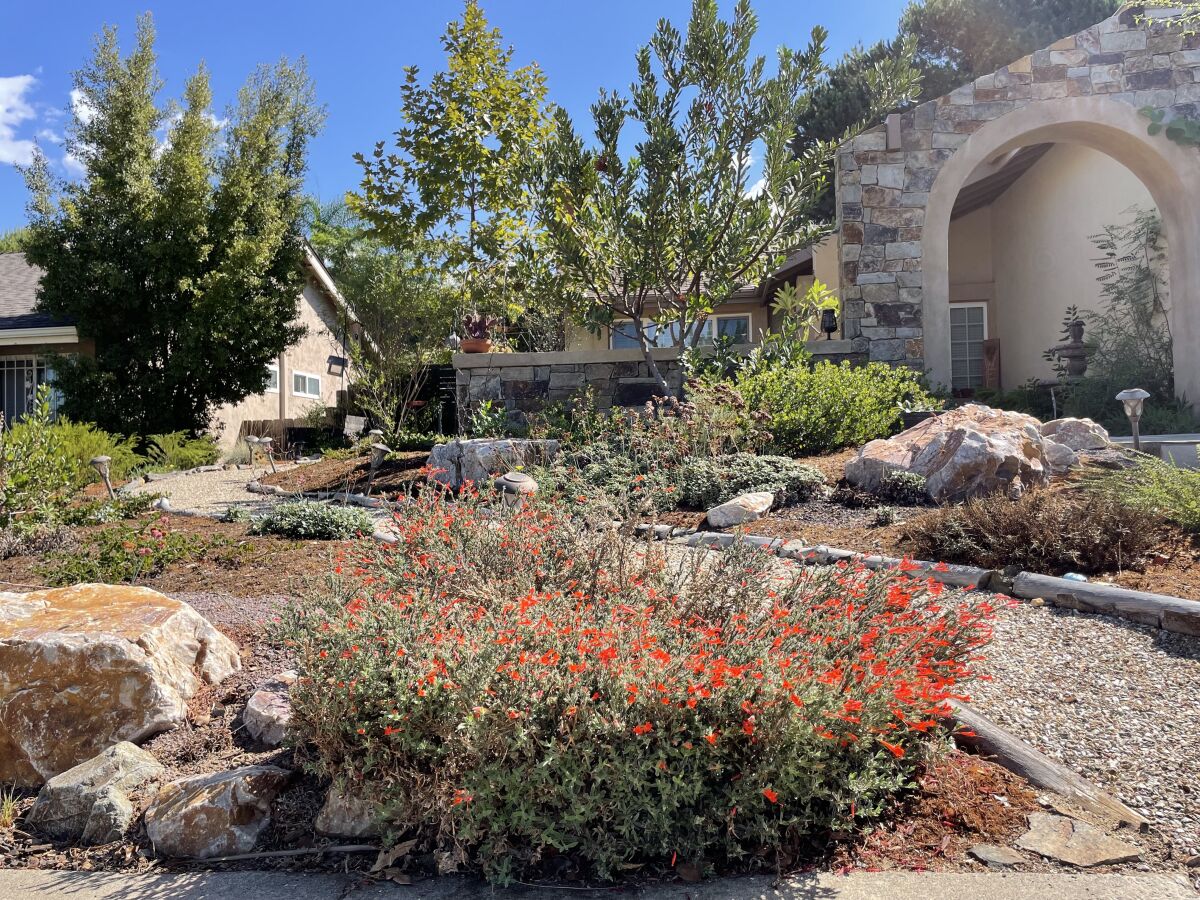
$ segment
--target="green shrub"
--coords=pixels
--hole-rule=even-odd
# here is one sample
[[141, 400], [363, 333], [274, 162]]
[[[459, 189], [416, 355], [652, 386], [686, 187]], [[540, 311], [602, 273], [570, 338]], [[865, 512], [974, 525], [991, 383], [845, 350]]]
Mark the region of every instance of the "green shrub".
[[163, 434], [158, 434], [150, 436], [146, 454], [151, 469], [155, 471], [167, 471], [186, 470], [215, 463], [221, 455], [215, 439], [210, 436], [191, 437], [184, 431]]
[[926, 487], [926, 478], [917, 473], [895, 470], [890, 470], [883, 475], [879, 484], [872, 493], [881, 501], [904, 506], [914, 506], [927, 505], [930, 500]]
[[666, 558], [664, 547], [633, 542], [617, 531], [583, 526], [560, 510], [532, 505], [499, 517], [486, 514], [469, 497], [450, 504], [427, 490], [398, 515], [399, 543], [390, 547], [360, 541], [340, 570], [359, 572], [282, 610], [281, 637], [294, 652], [300, 676], [292, 692], [292, 728], [315, 773], [371, 798], [388, 836], [414, 840], [410, 858], [439, 853], [498, 882], [546, 875], [568, 858], [582, 877], [621, 878], [642, 866], [667, 867], [678, 859], [712, 870], [767, 868], [873, 816], [912, 778], [912, 763], [943, 742], [939, 720], [989, 633], [990, 599], [908, 580], [898, 573], [835, 568], [786, 570], [770, 555], [742, 546], [722, 554]]
[[144, 461], [136, 452], [138, 441], [136, 437], [122, 437], [110, 434], [90, 423], [76, 423], [60, 418], [53, 426], [72, 468], [72, 486], [78, 488], [100, 480], [97, 472], [90, 464], [91, 459], [101, 455], [110, 457], [110, 478], [114, 481], [124, 481]]
[[810, 466], [803, 465], [788, 457], [732, 454], [708, 458], [685, 459], [679, 470], [679, 501], [685, 506], [697, 509], [706, 509], [734, 498], [743, 493], [765, 491], [774, 493], [778, 504], [795, 503], [809, 498], [824, 486], [824, 478], [820, 471]]
[[73, 483], [74, 471], [63, 442], [63, 434], [53, 425], [49, 387], [43, 385], [38, 388], [33, 407], [21, 421], [0, 431], [0, 526], [23, 531], [58, 522], [69, 498], [69, 490]]
[[338, 506], [310, 501], [297, 501], [278, 504], [253, 526], [255, 533], [276, 535], [307, 540], [341, 540], [351, 538], [359, 534], [371, 534], [373, 530], [373, 520], [368, 512], [358, 507]]
[[196, 558], [217, 547], [224, 546], [225, 540], [218, 538], [206, 538], [171, 530], [168, 517], [160, 516], [137, 524], [109, 526], [92, 533], [75, 549], [57, 551], [49, 554], [37, 569], [39, 575], [53, 586], [65, 586], [80, 583], [98, 582], [109, 583], [136, 583], [142, 579], [159, 574], [172, 562]]
[[136, 518], [150, 510], [155, 500], [160, 499], [158, 494], [118, 494], [116, 500], [103, 499], [74, 504], [65, 510], [62, 517], [64, 524], [73, 526], [103, 524]]
[[782, 455], [797, 456], [835, 451], [889, 436], [899, 430], [904, 407], [936, 405], [936, 400], [924, 388], [920, 375], [909, 369], [875, 362], [858, 367], [821, 362], [811, 368], [772, 366], [739, 378], [736, 387], [752, 408], [765, 411], [769, 415], [770, 449]]
[[924, 514], [908, 522], [903, 538], [913, 557], [999, 569], [1010, 565], [1045, 574], [1105, 572], [1140, 564], [1156, 544], [1159, 521], [1152, 514], [1130, 507], [1113, 498], [1086, 491], [1062, 492], [1045, 490], [1029, 492], [1015, 502], [998, 497], [973, 500]]
[[1160, 517], [1192, 533], [1200, 533], [1200, 471], [1181, 468], [1160, 459], [1148, 456], [1138, 456], [1136, 466], [1126, 469], [1109, 471], [1088, 478], [1088, 488], [1115, 501]]

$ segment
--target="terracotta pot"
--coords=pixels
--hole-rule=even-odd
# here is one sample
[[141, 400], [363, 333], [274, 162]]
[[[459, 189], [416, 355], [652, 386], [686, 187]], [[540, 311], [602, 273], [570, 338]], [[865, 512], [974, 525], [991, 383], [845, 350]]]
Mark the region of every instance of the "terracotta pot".
[[492, 346], [492, 341], [488, 338], [466, 338], [461, 340], [459, 350], [464, 353], [486, 353], [490, 351]]

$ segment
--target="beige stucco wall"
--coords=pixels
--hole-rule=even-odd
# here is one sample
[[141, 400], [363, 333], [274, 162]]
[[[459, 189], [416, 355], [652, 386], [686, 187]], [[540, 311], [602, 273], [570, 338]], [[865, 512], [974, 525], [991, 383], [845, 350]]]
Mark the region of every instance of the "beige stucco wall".
[[[229, 449], [236, 441], [243, 420], [274, 419], [295, 419], [316, 406], [337, 406], [338, 393], [348, 388], [350, 373], [338, 375], [330, 371], [329, 356], [347, 357], [348, 352], [339, 339], [341, 329], [335, 305], [310, 277], [306, 282], [301, 296], [297, 321], [305, 327], [306, 333], [297, 343], [285, 350], [279, 359], [279, 392], [271, 391], [248, 397], [239, 403], [219, 408], [213, 418], [213, 430], [218, 434], [221, 447]], [[293, 389], [293, 372], [303, 372], [320, 378], [320, 399], [295, 395]]]
[[[1043, 351], [1059, 342], [1066, 307], [1094, 308], [1100, 299], [1094, 262], [1097, 252], [1090, 238], [1109, 225], [1129, 220], [1131, 207], [1155, 208], [1149, 192], [1129, 170], [1105, 154], [1081, 145], [1057, 144], [990, 207], [991, 261], [995, 288], [989, 316], [989, 336], [1000, 339], [1002, 388], [1011, 389], [1030, 379], [1052, 377], [1052, 368], [1042, 357]], [[979, 237], [980, 223], [967, 223], [977, 213], [951, 225], [950, 268], [951, 300], [979, 298], [956, 295], [955, 285], [973, 280], [987, 271]]]

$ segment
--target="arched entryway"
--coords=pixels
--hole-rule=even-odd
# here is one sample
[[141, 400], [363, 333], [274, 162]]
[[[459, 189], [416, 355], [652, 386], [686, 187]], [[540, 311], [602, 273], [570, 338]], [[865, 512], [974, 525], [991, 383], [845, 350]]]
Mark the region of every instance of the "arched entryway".
[[988, 122], [971, 134], [942, 166], [929, 192], [921, 243], [922, 319], [926, 368], [933, 383], [951, 384], [949, 233], [952, 214], [964, 186], [979, 168], [1017, 149], [1046, 144], [1083, 145], [1111, 157], [1135, 175], [1147, 189], [1159, 211], [1172, 248], [1169, 265], [1172, 300], [1171, 328], [1174, 339], [1175, 384], [1180, 394], [1193, 401], [1200, 398], [1200, 280], [1200, 158], [1195, 151], [1147, 133], [1147, 122], [1132, 105], [1103, 97], [1081, 97], [1033, 103]]

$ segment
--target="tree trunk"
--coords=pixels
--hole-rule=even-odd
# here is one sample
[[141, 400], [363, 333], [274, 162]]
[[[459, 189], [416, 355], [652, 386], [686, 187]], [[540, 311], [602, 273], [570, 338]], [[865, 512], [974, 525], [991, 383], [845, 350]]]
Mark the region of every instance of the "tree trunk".
[[642, 319], [634, 314], [632, 321], [638, 337], [640, 347], [650, 375], [655, 378], [663, 397], [671, 396], [671, 391], [652, 354], [652, 349], [644, 331]]

